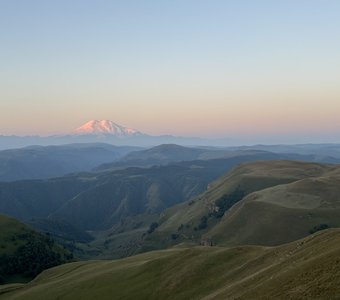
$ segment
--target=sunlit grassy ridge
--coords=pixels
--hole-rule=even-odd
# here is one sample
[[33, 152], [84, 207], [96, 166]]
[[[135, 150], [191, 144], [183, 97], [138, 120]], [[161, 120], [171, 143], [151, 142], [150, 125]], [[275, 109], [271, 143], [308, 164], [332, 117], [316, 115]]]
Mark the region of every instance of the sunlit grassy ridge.
[[[340, 166], [292, 161], [259, 161], [244, 164], [237, 167], [232, 171], [211, 184], [207, 192], [191, 200], [170, 208], [160, 217], [158, 229], [146, 238], [143, 249], [150, 249], [154, 247], [162, 247], [183, 242], [192, 241], [196, 243], [206, 239], [217, 245], [240, 245], [244, 244], [263, 245], [277, 245], [298, 239], [310, 234], [314, 227], [322, 226], [331, 227], [340, 227]], [[230, 202], [222, 205], [224, 199]]]

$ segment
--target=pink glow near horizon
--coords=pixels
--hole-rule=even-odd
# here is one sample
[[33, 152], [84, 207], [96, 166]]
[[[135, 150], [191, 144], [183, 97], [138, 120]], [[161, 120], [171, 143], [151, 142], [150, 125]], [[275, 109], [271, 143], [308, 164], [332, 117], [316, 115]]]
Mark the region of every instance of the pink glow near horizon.
[[67, 134], [92, 119], [108, 119], [120, 125], [154, 135], [167, 134], [189, 136], [225, 137], [243, 135], [287, 136], [340, 135], [340, 1], [198, 1], [183, 1], [135, 1], [134, 6], [128, 1], [84, 1], [42, 1], [44, 5], [32, 5], [27, 1], [3, 1], [0, 11], [0, 19], [5, 28], [2, 32], [0, 86], [0, 134], [33, 135]]
[[[133, 128], [145, 133], [155, 135], [160, 135], [164, 134], [190, 136], [213, 137], [225, 137], [239, 135], [270, 135], [274, 134], [278, 135], [291, 134], [334, 134], [340, 132], [340, 122], [336, 112], [319, 113], [304, 115], [299, 113], [289, 112], [274, 113], [273, 111], [260, 114], [257, 110], [252, 111], [244, 111], [240, 113], [220, 112], [212, 116], [199, 115], [175, 119], [163, 116], [163, 120], [146, 118], [144, 119], [123, 120], [122, 115], [117, 122], [114, 117], [109, 117], [105, 116], [106, 119], [110, 118], [114, 122], [127, 127]], [[88, 120], [80, 120], [76, 122], [73, 120], [69, 120], [59, 123], [58, 121], [44, 120], [40, 119], [41, 122], [31, 122], [29, 126], [20, 126], [20, 123], [16, 123], [17, 128], [1, 128], [0, 134], [11, 135], [11, 134], [22, 135], [40, 135], [67, 134], [73, 131]]]
[[[340, 118], [338, 117], [340, 109], [340, 101], [337, 101], [336, 93], [303, 93], [292, 96], [287, 91], [279, 97], [274, 94], [253, 96], [235, 91], [225, 91], [226, 96], [203, 90], [201, 95], [180, 95], [172, 94], [164, 96], [162, 102], [157, 95], [150, 95], [147, 100], [137, 100], [131, 99], [117, 105], [116, 101], [104, 101], [96, 103], [90, 98], [84, 98], [80, 101], [70, 102], [65, 111], [65, 105], [52, 97], [50, 101], [54, 100], [53, 105], [41, 107], [30, 104], [30, 109], [21, 109], [6, 103], [8, 113], [0, 119], [0, 134], [15, 134], [19, 135], [36, 134], [44, 135], [57, 134], [65, 134], [70, 132], [92, 119], [108, 119], [122, 126], [133, 128], [145, 133], [157, 135], [164, 134], [191, 136], [202, 136], [225, 137], [240, 134], [244, 135], [261, 134], [323, 134], [330, 134], [340, 132]], [[173, 97], [177, 101], [170, 101]], [[12, 115], [16, 116], [14, 120]]]

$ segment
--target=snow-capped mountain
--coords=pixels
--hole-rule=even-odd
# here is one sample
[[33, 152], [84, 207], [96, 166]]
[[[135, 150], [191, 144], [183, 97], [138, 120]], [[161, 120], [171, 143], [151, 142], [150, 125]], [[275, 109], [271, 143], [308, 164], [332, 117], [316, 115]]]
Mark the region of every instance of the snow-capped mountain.
[[124, 127], [109, 120], [91, 120], [74, 130], [74, 134], [79, 135], [110, 135], [118, 137], [126, 137], [139, 136], [144, 134], [139, 131], [131, 128]]
[[92, 120], [66, 134], [47, 136], [2, 136], [0, 133], [0, 150], [4, 149], [17, 148], [32, 145], [61, 145], [75, 143], [106, 143], [118, 146], [129, 146], [150, 147], [162, 144], [176, 144], [185, 146], [200, 145], [209, 146], [213, 145], [220, 146], [226, 146], [226, 140], [210, 140], [193, 137], [186, 137], [167, 135], [152, 135], [143, 133], [135, 129], [122, 126], [108, 120]]

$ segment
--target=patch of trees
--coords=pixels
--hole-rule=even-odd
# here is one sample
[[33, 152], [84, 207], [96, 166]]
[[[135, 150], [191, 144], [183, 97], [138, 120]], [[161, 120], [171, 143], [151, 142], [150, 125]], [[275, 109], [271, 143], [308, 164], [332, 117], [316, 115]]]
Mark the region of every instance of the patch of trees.
[[152, 234], [150, 233], [154, 232], [154, 230], [160, 225], [156, 222], [152, 222], [154, 223], [151, 223], [147, 232], [148, 234]]
[[329, 228], [331, 227], [327, 224], [323, 224], [325, 223], [321, 224], [320, 224], [316, 226], [315, 226], [310, 230], [309, 231], [310, 234], [312, 234], [318, 231], [324, 230]]
[[190, 224], [186, 223], [188, 224], [182, 224], [178, 227], [177, 231], [181, 231], [187, 229], [189, 229], [191, 227]]
[[200, 220], [200, 224], [199, 222], [198, 227], [199, 230], [203, 230], [203, 229], [207, 228], [208, 224], [207, 225], [208, 219], [208, 217], [207, 216], [203, 216]]
[[171, 235], [171, 239], [174, 240], [178, 239], [179, 238], [179, 234], [174, 233], [172, 234]]
[[200, 221], [197, 227], [194, 227], [194, 229], [195, 231], [200, 230], [202, 230], [208, 227], [208, 217], [206, 216], [202, 216], [204, 217], [201, 217]]
[[234, 191], [229, 194], [224, 195], [220, 198], [215, 201], [216, 209], [216, 210], [211, 214], [217, 218], [221, 218], [227, 210], [228, 210], [235, 204], [241, 200], [246, 196], [246, 193], [238, 186]]
[[5, 282], [8, 277], [15, 275], [20, 275], [27, 278], [33, 278], [45, 269], [62, 264], [73, 259], [72, 253], [63, 253], [63, 255], [55, 250], [54, 251], [55, 242], [48, 237], [40, 237], [33, 234], [26, 234], [25, 237], [26, 243], [16, 249], [16, 251], [12, 254], [3, 254], [0, 258], [0, 281]]

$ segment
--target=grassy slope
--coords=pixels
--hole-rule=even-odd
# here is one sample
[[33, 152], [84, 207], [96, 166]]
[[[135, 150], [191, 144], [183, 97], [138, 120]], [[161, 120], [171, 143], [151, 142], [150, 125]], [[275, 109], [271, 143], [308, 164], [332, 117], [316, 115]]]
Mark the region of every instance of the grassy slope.
[[308, 235], [310, 230], [321, 224], [326, 224], [331, 227], [340, 227], [340, 200], [339, 196], [340, 188], [340, 175], [339, 168], [333, 167], [329, 167], [320, 176], [299, 180], [292, 183], [277, 186], [269, 188], [253, 193], [249, 195], [227, 212], [223, 219], [205, 235], [214, 238], [220, 244], [226, 245], [247, 244], [276, 245], [295, 240]]
[[[259, 162], [255, 162], [247, 163], [237, 167], [233, 170], [210, 185], [209, 190], [205, 193], [197, 198], [195, 202], [188, 206], [189, 202], [183, 203], [169, 211], [169, 216], [173, 217], [173, 214], [183, 214], [184, 218], [188, 215], [181, 208], [194, 205], [190, 210], [202, 210], [201, 206], [205, 206], [209, 208], [218, 198], [233, 191], [237, 187], [249, 194], [256, 191], [281, 184], [289, 183], [307, 177], [317, 176], [323, 174], [326, 169], [327, 171], [330, 167], [318, 164], [287, 161], [263, 161]], [[200, 216], [199, 212], [195, 217]]]
[[[326, 223], [333, 227], [340, 227], [340, 212], [337, 207], [337, 196], [340, 192], [339, 183], [339, 166], [289, 161], [261, 161], [244, 164], [238, 167], [212, 184], [207, 192], [192, 200], [166, 210], [159, 222], [160, 224], [156, 231], [145, 240], [143, 251], [153, 247], [160, 248], [183, 241], [192, 240], [196, 242], [208, 238], [212, 238], [213, 242], [222, 245], [252, 244], [275, 245], [295, 240], [309, 234], [309, 230], [318, 224]], [[232, 192], [237, 187], [244, 191], [248, 196], [229, 210], [221, 220], [209, 215], [215, 208], [215, 201], [224, 195]], [[203, 216], [208, 216], [208, 227], [203, 230], [195, 230]], [[179, 238], [172, 241], [170, 236], [174, 233], [178, 234]]]
[[151, 252], [120, 260], [112, 261], [95, 261], [71, 263], [45, 271], [32, 282], [24, 286], [3, 286], [0, 290], [0, 299], [44, 299], [48, 300], [57, 299], [151, 299], [289, 299], [337, 299], [340, 292], [340, 262], [338, 254], [340, 250], [340, 230], [330, 229], [292, 243], [276, 247], [265, 247], [247, 246], [232, 248], [210, 247], [174, 248], [167, 250]]

